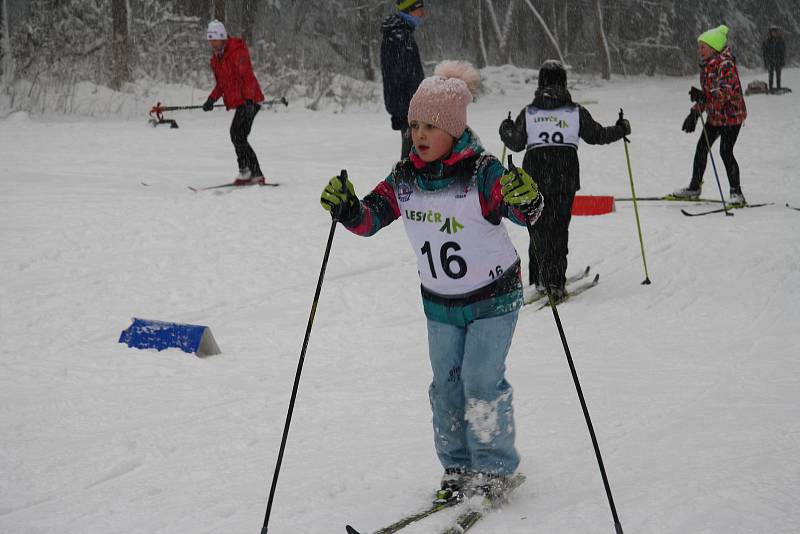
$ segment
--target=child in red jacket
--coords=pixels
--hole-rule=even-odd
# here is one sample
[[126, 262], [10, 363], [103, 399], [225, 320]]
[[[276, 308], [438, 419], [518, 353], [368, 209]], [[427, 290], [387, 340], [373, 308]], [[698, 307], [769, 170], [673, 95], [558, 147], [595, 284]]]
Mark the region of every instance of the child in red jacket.
[[741, 190], [738, 164], [733, 154], [733, 149], [747, 113], [735, 59], [730, 47], [726, 47], [728, 30], [727, 26], [722, 25], [698, 36], [698, 52], [701, 58], [701, 89], [693, 87], [689, 94], [694, 104], [683, 124], [682, 130], [688, 133], [694, 132], [698, 118], [704, 110], [708, 114], [704, 133], [697, 142], [691, 181], [688, 187], [676, 190], [672, 195], [679, 198], [694, 199], [700, 196], [709, 150], [718, 137], [721, 138], [720, 153], [727, 172], [730, 188], [729, 203], [735, 206], [747, 204]]
[[264, 178], [256, 155], [248, 140], [254, 119], [261, 108], [260, 103], [264, 101], [264, 96], [253, 72], [248, 50], [243, 40], [228, 35], [222, 22], [215, 20], [210, 22], [207, 31], [207, 38], [213, 51], [210, 64], [217, 83], [203, 106], [203, 111], [212, 111], [215, 101], [222, 97], [226, 108], [236, 110], [230, 129], [230, 135], [237, 157], [239, 172], [234, 185], [245, 185], [264, 182]]

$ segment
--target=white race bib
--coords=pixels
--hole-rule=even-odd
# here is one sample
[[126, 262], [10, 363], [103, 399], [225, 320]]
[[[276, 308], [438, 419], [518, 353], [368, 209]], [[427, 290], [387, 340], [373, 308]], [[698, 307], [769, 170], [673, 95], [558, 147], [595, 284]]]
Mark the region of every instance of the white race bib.
[[551, 146], [568, 146], [578, 149], [580, 125], [580, 115], [578, 106], [566, 106], [550, 110], [544, 110], [529, 105], [526, 114], [526, 127], [528, 135], [527, 149]]
[[398, 181], [395, 188], [402, 217], [409, 240], [417, 256], [419, 275], [424, 288], [442, 295], [451, 296], [462, 295], [481, 288], [495, 280], [518, 261], [518, 256], [503, 224], [495, 225], [486, 220], [482, 214], [477, 186], [474, 177], [470, 180], [457, 180], [448, 187], [435, 191], [426, 191], [419, 188], [414, 181]]

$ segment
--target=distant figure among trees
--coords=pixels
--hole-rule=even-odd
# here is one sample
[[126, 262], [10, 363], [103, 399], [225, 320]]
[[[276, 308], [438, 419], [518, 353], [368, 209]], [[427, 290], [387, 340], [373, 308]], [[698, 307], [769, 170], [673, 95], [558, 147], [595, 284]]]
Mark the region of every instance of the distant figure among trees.
[[768, 79], [769, 91], [773, 93], [773, 79], [774, 79], [777, 91], [781, 91], [781, 73], [782, 69], [785, 64], [786, 54], [785, 42], [778, 27], [773, 25], [769, 31], [769, 37], [763, 42], [762, 51], [765, 67], [768, 72]]

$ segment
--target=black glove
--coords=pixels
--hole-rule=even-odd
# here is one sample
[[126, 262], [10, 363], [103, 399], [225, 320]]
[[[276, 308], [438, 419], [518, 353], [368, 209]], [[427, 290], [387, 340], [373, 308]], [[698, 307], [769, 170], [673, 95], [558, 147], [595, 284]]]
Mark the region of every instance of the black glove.
[[391, 126], [393, 130], [399, 131], [405, 129], [408, 125], [406, 116], [391, 116]]
[[204, 112], [212, 111], [214, 107], [214, 101], [210, 99], [207, 99], [205, 103], [201, 106]]
[[502, 121], [499, 129], [499, 134], [502, 140], [512, 137], [515, 127], [515, 123], [512, 119], [508, 118]]
[[706, 98], [703, 91], [695, 87], [691, 87], [689, 93], [691, 101], [702, 104], [706, 103]]
[[621, 118], [616, 121], [616, 126], [622, 129], [624, 137], [625, 136], [630, 135], [631, 131], [631, 127], [629, 122], [627, 119]]
[[701, 114], [692, 107], [689, 114], [684, 121], [682, 126], [682, 130], [687, 133], [691, 133], [695, 131], [697, 121], [700, 115]]

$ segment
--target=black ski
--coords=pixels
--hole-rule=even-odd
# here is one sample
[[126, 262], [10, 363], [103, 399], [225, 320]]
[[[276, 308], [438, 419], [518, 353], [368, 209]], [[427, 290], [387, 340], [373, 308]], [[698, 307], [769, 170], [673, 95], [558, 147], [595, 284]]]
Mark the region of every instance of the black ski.
[[[589, 281], [579, 285], [573, 289], [569, 289], [567, 293], [566, 297], [556, 302], [557, 305], [561, 304], [574, 297], [590, 289], [595, 286], [599, 283], [599, 274], [596, 274], [593, 279]], [[540, 305], [537, 309], [537, 311], [545, 308], [550, 306], [549, 298], [547, 301]]]
[[797, 211], [800, 211], [800, 208], [789, 205], [791, 204], [786, 203], [786, 207]]
[[499, 500], [485, 497], [479, 507], [471, 507], [465, 511], [459, 514], [452, 525], [443, 531], [443, 534], [463, 534], [471, 528], [490, 511], [499, 509], [502, 505], [506, 503], [508, 496], [526, 480], [525, 474], [518, 474], [511, 478], [511, 486], [504, 498]]
[[[689, 212], [684, 209], [681, 209], [681, 212], [686, 216], [692, 217], [724, 212], [726, 208], [720, 208], [701, 212]], [[727, 211], [728, 210], [740, 209], [745, 208], [754, 208], [772, 205], [775, 203], [760, 203], [758, 204], [748, 204], [736, 206], [727, 206]]]
[[[636, 201], [663, 201], [680, 202], [703, 203], [721, 203], [722, 201], [718, 199], [696, 198], [682, 198], [671, 195], [667, 195], [659, 197], [637, 197]], [[633, 201], [632, 197], [615, 198], [614, 201]]]
[[279, 183], [275, 182], [266, 182], [262, 183], [238, 184], [230, 183], [222, 184], [210, 186], [203, 187], [199, 187], [187, 186], [191, 191], [195, 192], [199, 192], [208, 190], [228, 188], [239, 188], [255, 186], [269, 186], [276, 187], [280, 185]]
[[[391, 534], [396, 532], [415, 522], [430, 516], [437, 512], [454, 506], [462, 502], [463, 497], [461, 493], [444, 493], [441, 489], [437, 494], [437, 498], [429, 508], [406, 516], [393, 523], [374, 532], [373, 534]], [[351, 526], [346, 524], [346, 532], [349, 534], [362, 534]]]
[[[524, 305], [528, 305], [538, 301], [545, 297], [547, 293], [539, 292], [534, 289], [531, 294], [523, 296], [523, 301]], [[567, 286], [581, 280], [585, 278], [589, 275], [590, 270], [590, 266], [587, 266], [584, 270], [571, 276], [567, 277], [566, 282]]]

